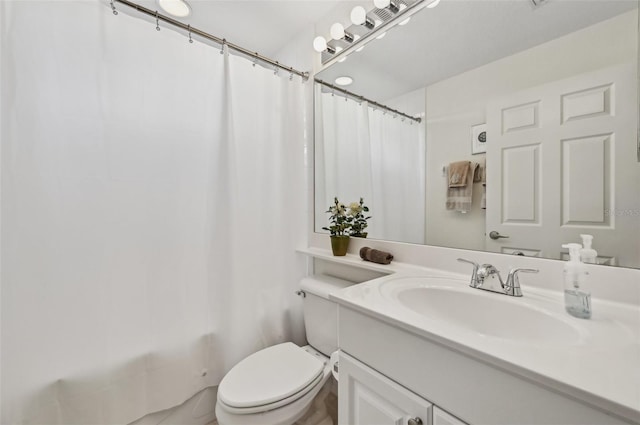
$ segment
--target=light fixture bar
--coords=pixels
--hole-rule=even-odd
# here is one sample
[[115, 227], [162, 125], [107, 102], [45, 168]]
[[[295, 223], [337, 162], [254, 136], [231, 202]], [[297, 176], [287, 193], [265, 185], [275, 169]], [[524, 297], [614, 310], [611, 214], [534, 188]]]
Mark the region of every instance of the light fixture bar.
[[387, 30], [396, 24], [404, 21], [434, 1], [435, 0], [415, 0], [413, 3], [409, 4], [388, 20], [375, 23], [375, 28], [371, 29], [367, 28], [369, 31], [361, 36], [360, 38], [344, 48], [344, 50], [338, 52], [330, 57], [322, 57], [322, 67], [321, 71], [337, 62], [354, 51], [361, 48]]
[[251, 51], [242, 47], [212, 35], [206, 32], [183, 23], [165, 15], [160, 14], [155, 11], [146, 8], [128, 0], [114, 0], [117, 2], [132, 8], [139, 12], [152, 17], [157, 20], [165, 22], [196, 35], [208, 40], [212, 41], [221, 46], [226, 46], [230, 49], [252, 58], [286, 71], [291, 74], [299, 75], [303, 81], [307, 81], [309, 77], [309, 73], [298, 70], [279, 63], [279, 62]]
[[336, 85], [323, 81], [319, 79], [314, 79], [315, 82], [319, 84], [329, 88], [335, 92], [339, 92], [348, 97], [361, 102], [367, 102], [370, 106], [387, 111], [388, 112], [413, 121], [417, 123], [421, 123], [422, 119], [418, 117], [414, 117], [402, 112], [372, 100], [349, 91]]

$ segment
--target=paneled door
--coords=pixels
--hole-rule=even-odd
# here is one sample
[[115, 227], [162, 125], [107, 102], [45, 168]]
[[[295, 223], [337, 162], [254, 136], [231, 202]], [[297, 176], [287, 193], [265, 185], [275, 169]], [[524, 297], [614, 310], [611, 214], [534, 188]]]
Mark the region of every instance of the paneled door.
[[338, 425], [430, 425], [432, 404], [417, 395], [349, 356], [341, 352], [339, 359], [340, 376], [338, 393], [339, 397]]
[[[640, 257], [640, 195], [640, 165], [636, 160], [635, 150], [637, 129], [636, 76], [633, 67], [625, 65], [601, 70], [543, 85], [490, 102], [487, 108], [487, 181], [486, 248], [491, 251], [505, 253], [521, 252], [528, 256], [561, 258], [561, 244], [580, 241], [580, 233], [594, 234], [594, 247], [599, 253], [598, 263], [632, 266]], [[496, 238], [493, 232], [509, 238]]]

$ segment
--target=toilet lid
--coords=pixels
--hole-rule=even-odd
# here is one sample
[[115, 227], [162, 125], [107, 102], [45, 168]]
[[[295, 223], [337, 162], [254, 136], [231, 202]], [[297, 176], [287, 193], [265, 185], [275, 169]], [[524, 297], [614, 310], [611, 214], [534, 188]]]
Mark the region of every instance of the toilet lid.
[[232, 368], [223, 379], [219, 386], [218, 393], [220, 400], [228, 406], [240, 408], [253, 407], [274, 403], [289, 397], [304, 389], [322, 374], [324, 366], [323, 362], [293, 343], [287, 342], [264, 349], [249, 356]]

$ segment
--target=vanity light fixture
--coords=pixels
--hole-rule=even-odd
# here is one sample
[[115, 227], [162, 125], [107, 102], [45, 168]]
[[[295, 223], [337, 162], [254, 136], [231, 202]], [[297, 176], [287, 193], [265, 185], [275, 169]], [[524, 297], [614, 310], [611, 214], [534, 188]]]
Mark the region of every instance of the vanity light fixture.
[[367, 18], [367, 13], [364, 7], [360, 6], [357, 6], [352, 9], [350, 17], [351, 21], [354, 25], [362, 25], [369, 29], [374, 29], [375, 25], [374, 21], [368, 17]]
[[319, 53], [326, 51], [331, 54], [335, 54], [336, 53], [336, 49], [335, 49], [331, 46], [328, 45], [327, 42], [324, 37], [320, 36], [319, 36], [314, 39], [313, 44], [314, 50]]
[[434, 8], [439, 4], [441, 0], [433, 0], [425, 7], [430, 8]]
[[340, 86], [347, 86], [353, 83], [353, 79], [351, 77], [347, 76], [340, 76], [335, 79], [335, 84], [339, 85]]
[[189, 16], [191, 13], [191, 8], [187, 2], [183, 0], [157, 0], [158, 5], [167, 13], [175, 17], [183, 18]]
[[335, 23], [331, 26], [330, 31], [331, 37], [335, 40], [344, 40], [350, 43], [354, 42], [354, 36], [350, 33], [345, 30], [343, 25], [339, 23]]
[[380, 9], [384, 9], [387, 8], [392, 12], [395, 14], [399, 12], [400, 9], [398, 4], [395, 1], [391, 0], [374, 0], [374, 4], [376, 8]]

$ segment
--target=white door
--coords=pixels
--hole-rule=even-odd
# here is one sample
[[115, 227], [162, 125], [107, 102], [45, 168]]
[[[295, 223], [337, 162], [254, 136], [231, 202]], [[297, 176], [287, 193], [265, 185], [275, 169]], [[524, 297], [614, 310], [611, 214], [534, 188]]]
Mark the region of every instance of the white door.
[[[637, 214], [640, 210], [640, 164], [636, 161], [635, 142], [637, 127], [636, 81], [633, 67], [627, 65], [609, 68], [536, 87], [522, 92], [501, 98], [489, 104], [487, 110], [487, 175], [486, 248], [491, 251], [505, 253], [520, 251], [527, 256], [561, 258], [561, 244], [580, 241], [579, 233], [594, 234], [594, 247], [599, 253], [599, 262], [627, 266], [637, 264], [640, 254], [640, 221]], [[492, 231], [509, 238], [494, 239], [489, 236]]]
[[430, 419], [432, 404], [349, 356], [341, 352], [339, 359], [339, 408], [338, 421], [340, 425], [430, 425]]

